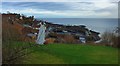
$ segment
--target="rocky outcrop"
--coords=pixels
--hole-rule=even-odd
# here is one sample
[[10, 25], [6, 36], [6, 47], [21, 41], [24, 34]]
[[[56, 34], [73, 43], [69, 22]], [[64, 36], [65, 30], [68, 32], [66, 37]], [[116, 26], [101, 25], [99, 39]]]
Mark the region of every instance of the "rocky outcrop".
[[[32, 41], [34, 42], [36, 38], [35, 35], [33, 35], [32, 37], [32, 33], [33, 34], [36, 34], [37, 37], [37, 34], [36, 33], [38, 33], [38, 28], [40, 27], [40, 23], [42, 22], [46, 24], [46, 29], [47, 27], [46, 31], [47, 35], [46, 33], [46, 38], [48, 41], [52, 41], [51, 39], [47, 39], [48, 38], [53, 38], [55, 42], [75, 43], [78, 42], [76, 43], [80, 43], [80, 41], [79, 37], [83, 37], [87, 40], [85, 41], [94, 41], [92, 42], [99, 40], [100, 40], [99, 34], [101, 33], [90, 30], [88, 28], [87, 29], [85, 25], [76, 25], [70, 26], [72, 25], [67, 25], [55, 24], [41, 20], [38, 20], [34, 19], [34, 16], [29, 17], [21, 16], [20, 14], [2, 14], [3, 29], [5, 29], [5, 23], [6, 24], [10, 23], [9, 24], [9, 26], [7, 27], [6, 28], [9, 28], [10, 25], [11, 26], [16, 29], [21, 36], [22, 37], [22, 41]], [[68, 42], [69, 40], [73, 42]], [[31, 36], [27, 36], [29, 35], [28, 34], [30, 35], [31, 34]], [[48, 43], [50, 42], [45, 42]], [[22, 17], [22, 20], [21, 18]]]

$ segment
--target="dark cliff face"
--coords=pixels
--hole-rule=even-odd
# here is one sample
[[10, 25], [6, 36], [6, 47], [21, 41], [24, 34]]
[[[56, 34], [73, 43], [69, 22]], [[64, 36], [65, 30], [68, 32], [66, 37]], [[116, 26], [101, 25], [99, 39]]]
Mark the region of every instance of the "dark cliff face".
[[[43, 22], [47, 24], [45, 25], [48, 31], [49, 31], [50, 34], [52, 32], [53, 34], [53, 32], [58, 34], [67, 35], [65, 34], [73, 35], [75, 37], [80, 37], [81, 35], [85, 37], [87, 41], [95, 41], [100, 40], [99, 34], [101, 33], [90, 30], [88, 28], [87, 29], [85, 25], [81, 25], [77, 26], [75, 25], [73, 26], [67, 25], [55, 24], [48, 22], [40, 20], [41, 21], [36, 22], [38, 23], [34, 22], [33, 25], [35, 26], [41, 22]], [[51, 28], [50, 32], [49, 29], [49, 28]], [[38, 28], [37, 26], [36, 28]], [[49, 34], [48, 33], [48, 35], [49, 35]], [[56, 36], [57, 38], [57, 35]], [[55, 37], [55, 36], [54, 35], [54, 37]]]
[[63, 34], [61, 35], [65, 34], [66, 35], [67, 34], [75, 36], [73, 37], [78, 37], [82, 36], [86, 38], [87, 41], [95, 41], [100, 40], [99, 34], [101, 33], [90, 30], [87, 28], [85, 28], [87, 27], [83, 25], [75, 26], [77, 25], [72, 26], [62, 25], [58, 24], [54, 24], [47, 22], [46, 23], [47, 28], [51, 28], [50, 27], [52, 28], [51, 32], [58, 33], [59, 34]]

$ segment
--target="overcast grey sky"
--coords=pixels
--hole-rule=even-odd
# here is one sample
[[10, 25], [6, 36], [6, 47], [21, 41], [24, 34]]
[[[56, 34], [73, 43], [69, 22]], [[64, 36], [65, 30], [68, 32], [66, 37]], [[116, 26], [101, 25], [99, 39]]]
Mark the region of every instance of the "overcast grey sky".
[[[19, 0], [22, 2], [10, 2], [7, 0], [3, 0], [2, 4], [1, 3], [0, 5], [2, 5], [2, 9], [2, 13], [5, 12], [9, 11], [12, 12], [24, 14], [29, 16], [30, 15], [34, 15], [37, 19], [38, 17], [41, 18], [118, 18], [118, 3], [117, 1], [119, 0], [99, 0], [101, 1], [97, 0], [79, 0], [79, 3], [78, 0], [74, 0], [74, 3], [73, 1], [72, 3], [73, 0], [69, 0], [69, 3], [68, 0], [50, 0], [52, 2], [37, 2], [38, 0], [34, 0], [34, 2], [26, 2], [29, 0]], [[17, 1], [15, 0], [10, 0], [13, 1]], [[46, 1], [49, 1], [47, 0], [43, 0]], [[44, 1], [42, 0], [40, 0], [40, 1]], [[60, 1], [62, 2], [59, 2]]]
[[105, 1], [103, 2], [107, 1], [112, 2], [116, 2], [120, 1], [120, 0], [3, 0], [1, 1], [8, 2], [24, 2], [22, 1], [27, 2], [29, 1], [30, 2], [101, 2]]
[[[118, 1], [120, 0], [29, 0], [31, 1], [27, 0], [2, 0], [2, 3], [0, 3], [0, 8], [2, 5], [2, 11], [1, 9], [2, 14], [4, 12], [11, 11], [9, 12], [24, 14], [28, 16], [32, 15], [36, 17], [37, 18], [118, 18]], [[99, 32], [103, 32], [107, 29], [111, 29], [110, 30], [114, 29], [114, 27], [117, 27], [118, 23], [118, 21], [114, 20], [116, 21], [104, 21], [106, 20], [97, 21], [79, 22], [82, 20], [75, 21], [68, 19], [70, 20], [66, 22], [66, 21], [59, 19], [61, 20], [57, 19], [52, 19], [54, 20], [50, 20], [48, 21], [53, 21], [55, 23], [60, 22], [58, 23], [73, 24], [83, 24], [87, 26], [88, 28]]]

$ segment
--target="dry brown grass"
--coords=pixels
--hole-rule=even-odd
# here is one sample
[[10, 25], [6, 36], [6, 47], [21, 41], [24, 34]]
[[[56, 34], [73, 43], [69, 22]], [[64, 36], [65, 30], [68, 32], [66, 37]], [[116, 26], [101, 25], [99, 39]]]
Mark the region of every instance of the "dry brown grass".
[[76, 38], [75, 40], [74, 36], [70, 35], [65, 35], [63, 38], [66, 44], [67, 43], [76, 43]]
[[51, 44], [55, 42], [55, 38], [48, 38], [45, 40], [45, 44]]
[[[3, 62], [4, 63], [10, 63], [8, 61], [4, 61], [11, 58], [8, 56], [13, 55], [14, 48], [10, 48], [12, 45], [12, 41], [19, 41], [20, 40], [19, 37], [20, 39], [20, 34], [18, 30], [15, 28], [13, 27], [15, 26], [11, 26], [13, 25], [9, 23], [4, 21], [2, 24], [2, 50], [3, 54], [2, 52], [3, 58], [2, 56]], [[19, 48], [18, 47], [18, 49], [19, 49]]]
[[[21, 39], [24, 38], [22, 34], [22, 31], [21, 31], [23, 28], [20, 24], [16, 23], [12, 24], [7, 21], [7, 18], [6, 21], [3, 17], [2, 26], [2, 53], [3, 51], [2, 56], [3, 56], [2, 59], [4, 64], [11, 64], [11, 62], [14, 64], [15, 63], [17, 62], [15, 60], [13, 63], [12, 60], [9, 60], [14, 58], [14, 56], [18, 56], [19, 55], [15, 52], [19, 51], [19, 49], [22, 49], [20, 48], [25, 47], [21, 45], [21, 47], [17, 47], [17, 48], [13, 46], [17, 45], [12, 43], [22, 41]], [[15, 59], [19, 61], [21, 60], [19, 59]], [[22, 54], [24, 53], [19, 53]], [[10, 61], [7, 61], [8, 60]]]

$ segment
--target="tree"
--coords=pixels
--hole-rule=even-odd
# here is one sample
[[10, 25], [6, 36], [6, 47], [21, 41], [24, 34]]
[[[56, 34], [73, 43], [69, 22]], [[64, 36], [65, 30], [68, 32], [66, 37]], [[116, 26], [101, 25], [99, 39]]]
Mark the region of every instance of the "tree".
[[103, 33], [101, 37], [104, 42], [105, 40], [104, 44], [105, 42], [105, 45], [116, 47], [120, 47], [118, 45], [118, 37], [120, 37], [116, 35], [116, 31], [118, 31], [118, 29], [115, 29], [115, 32], [113, 31], [114, 32], [107, 30]]
[[120, 34], [120, 27], [116, 27], [115, 32], [117, 37], [118, 36], [119, 38]]
[[7, 10], [7, 14], [10, 14], [9, 10], [8, 12]]

